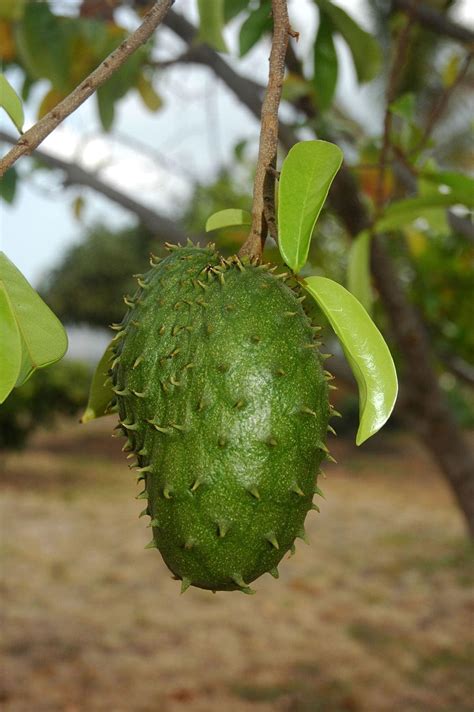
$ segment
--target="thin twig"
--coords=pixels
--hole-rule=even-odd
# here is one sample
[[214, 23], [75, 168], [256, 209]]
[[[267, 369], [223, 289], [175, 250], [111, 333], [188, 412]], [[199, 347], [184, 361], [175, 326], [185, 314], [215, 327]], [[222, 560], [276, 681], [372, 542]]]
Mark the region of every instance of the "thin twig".
[[269, 168], [275, 169], [278, 144], [278, 111], [281, 98], [285, 69], [285, 58], [291, 29], [289, 21], [286, 0], [272, 0], [273, 28], [272, 46], [269, 63], [269, 79], [262, 106], [259, 150], [254, 185], [252, 217], [252, 223], [250, 233], [239, 254], [248, 257], [253, 261], [258, 261], [261, 257], [268, 228], [276, 238], [274, 195], [275, 177]]
[[446, 12], [441, 12], [435, 8], [418, 0], [393, 0], [394, 8], [403, 12], [414, 18], [424, 28], [441, 36], [450, 38], [470, 45], [474, 45], [474, 32], [466, 25], [461, 25], [453, 21], [447, 16]]
[[[186, 233], [176, 222], [162, 215], [105, 181], [97, 174], [84, 168], [76, 163], [56, 157], [41, 148], [35, 150], [34, 157], [50, 168], [62, 171], [65, 177], [64, 183], [65, 187], [77, 185], [90, 189], [104, 196], [126, 210], [130, 211], [145, 226], [150, 230], [159, 241], [178, 242], [186, 242]], [[15, 143], [15, 138], [9, 134], [0, 130], [0, 142]]]
[[30, 153], [66, 118], [72, 113], [116, 72], [134, 52], [148, 40], [173, 4], [175, 0], [158, 0], [144, 17], [140, 26], [124, 41], [85, 79], [63, 100], [31, 128], [22, 135], [16, 144], [0, 161], [0, 177], [22, 156]]
[[396, 97], [401, 75], [405, 66], [411, 30], [413, 23], [413, 19], [409, 16], [406, 21], [400, 32], [394, 49], [394, 53], [388, 81], [386, 97], [386, 106], [384, 118], [384, 124], [383, 139], [379, 162], [379, 170], [375, 196], [376, 212], [380, 212], [385, 201], [385, 177], [386, 167], [391, 147], [391, 141], [390, 137], [392, 126], [392, 118], [391, 104]]
[[467, 54], [453, 83], [446, 88], [440, 96], [438, 101], [433, 108], [428, 118], [421, 138], [418, 144], [412, 149], [411, 153], [415, 154], [425, 147], [437, 123], [443, 114], [452, 95], [462, 82], [466, 75], [474, 55], [472, 52]]

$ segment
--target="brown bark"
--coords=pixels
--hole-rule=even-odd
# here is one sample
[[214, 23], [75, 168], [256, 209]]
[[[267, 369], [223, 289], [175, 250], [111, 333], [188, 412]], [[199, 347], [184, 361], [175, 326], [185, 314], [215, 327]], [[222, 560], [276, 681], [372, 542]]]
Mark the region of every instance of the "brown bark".
[[390, 321], [393, 335], [403, 355], [404, 377], [406, 385], [407, 409], [412, 415], [412, 423], [447, 479], [465, 519], [470, 534], [474, 538], [474, 456], [444, 400], [432, 362], [431, 351], [423, 325], [412, 305], [406, 299], [390, 259], [379, 238], [375, 238], [373, 246], [372, 255], [372, 265], [377, 287]]
[[278, 113], [281, 98], [285, 69], [285, 60], [290, 31], [286, 0], [272, 0], [273, 30], [271, 51], [269, 61], [269, 78], [262, 104], [260, 120], [260, 138], [254, 185], [251, 229], [248, 237], [238, 255], [247, 257], [254, 261], [260, 260], [263, 250], [268, 228], [273, 231], [275, 223], [274, 194], [275, 177], [270, 169], [276, 165], [279, 126]]

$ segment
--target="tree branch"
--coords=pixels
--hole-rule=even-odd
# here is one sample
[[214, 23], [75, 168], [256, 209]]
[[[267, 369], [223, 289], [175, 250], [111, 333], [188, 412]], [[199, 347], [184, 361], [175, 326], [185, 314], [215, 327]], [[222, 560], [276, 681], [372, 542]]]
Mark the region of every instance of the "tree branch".
[[465, 78], [474, 55], [474, 50], [465, 56], [464, 60], [455, 79], [444, 91], [439, 98], [438, 102], [434, 106], [427, 120], [422, 137], [411, 153], [415, 154], [423, 149], [429, 140], [433, 131], [446, 108], [453, 94]]
[[386, 166], [391, 147], [391, 140], [390, 136], [392, 127], [392, 118], [391, 103], [395, 100], [401, 75], [405, 66], [411, 31], [413, 23], [411, 16], [408, 16], [405, 23], [401, 29], [393, 52], [392, 64], [389, 75], [387, 87], [382, 144], [379, 161], [379, 168], [376, 189], [375, 202], [376, 210], [379, 214], [383, 208], [385, 200], [385, 182]]
[[23, 155], [31, 153], [60, 123], [72, 113], [116, 72], [135, 51], [147, 41], [161, 22], [175, 0], [158, 0], [144, 17], [140, 26], [125, 40], [87, 77], [63, 100], [31, 128], [23, 134], [12, 149], [0, 161], [0, 177]]
[[[144, 225], [163, 242], [185, 242], [186, 234], [181, 227], [168, 218], [159, 214], [106, 183], [91, 172], [84, 169], [75, 163], [58, 158], [41, 149], [36, 149], [34, 156], [49, 167], [63, 171], [66, 177], [68, 185], [80, 185], [91, 189], [101, 194], [125, 209], [136, 215], [140, 222]], [[0, 130], [0, 141], [16, 144], [15, 138]]]
[[261, 257], [269, 223], [274, 234], [275, 215], [274, 206], [274, 193], [275, 177], [271, 170], [275, 169], [278, 144], [278, 113], [284, 77], [286, 51], [291, 30], [289, 22], [286, 0], [272, 0], [273, 28], [272, 44], [269, 62], [269, 80], [262, 105], [259, 149], [254, 184], [252, 216], [252, 223], [249, 236], [240, 251], [240, 256], [247, 256], [252, 260], [258, 261]]
[[463, 359], [455, 355], [443, 354], [440, 357], [441, 362], [457, 377], [466, 384], [472, 388], [474, 388], [474, 367]]
[[409, 15], [422, 25], [424, 28], [442, 36], [450, 38], [469, 45], [474, 43], [474, 32], [467, 27], [458, 24], [449, 19], [446, 15], [433, 8], [428, 6], [417, 0], [392, 0], [394, 8], [403, 12]]

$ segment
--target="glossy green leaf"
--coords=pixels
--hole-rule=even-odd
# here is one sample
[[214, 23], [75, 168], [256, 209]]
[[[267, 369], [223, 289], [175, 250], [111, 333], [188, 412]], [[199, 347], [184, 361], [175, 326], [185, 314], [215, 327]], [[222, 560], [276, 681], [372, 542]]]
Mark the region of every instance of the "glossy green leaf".
[[373, 296], [371, 284], [370, 259], [371, 235], [369, 231], [363, 231], [354, 240], [349, 251], [348, 259], [347, 282], [348, 289], [358, 300], [370, 315], [372, 311], [373, 301]]
[[333, 25], [328, 15], [322, 11], [320, 13], [320, 21], [314, 47], [314, 66], [313, 81], [316, 93], [319, 108], [323, 110], [329, 107], [331, 103], [336, 89], [338, 73], [338, 59], [333, 38]]
[[212, 214], [207, 220], [205, 228], [206, 232], [210, 231], [234, 226], [249, 225], [251, 224], [252, 218], [250, 213], [244, 210], [238, 209], [225, 209]]
[[299, 142], [291, 149], [283, 162], [278, 189], [278, 214], [279, 248], [283, 261], [297, 274], [307, 261], [310, 242], [315, 225], [333, 180], [343, 160], [343, 154], [340, 148], [334, 144], [320, 140]]
[[18, 386], [25, 382], [37, 368], [43, 367], [62, 359], [67, 349], [67, 335], [61, 323], [4, 253], [0, 251], [0, 283], [8, 297], [21, 339], [21, 365], [16, 385]]
[[96, 368], [91, 384], [87, 406], [81, 418], [81, 422], [85, 423], [103, 416], [110, 414], [109, 405], [114, 396], [112, 388], [112, 382], [108, 374], [113, 356], [113, 343], [111, 342], [107, 347]]
[[357, 445], [361, 444], [379, 430], [389, 418], [396, 401], [398, 389], [397, 375], [391, 354], [383, 337], [364, 308], [352, 294], [336, 282], [323, 277], [312, 276], [303, 280], [303, 286], [311, 294], [326, 316], [340, 341], [359, 388], [359, 426], [356, 438]]
[[272, 30], [271, 3], [268, 1], [264, 1], [260, 7], [252, 11], [242, 25], [239, 37], [239, 48], [241, 57], [248, 53], [267, 31]]
[[9, 204], [13, 203], [15, 197], [17, 182], [17, 173], [15, 167], [11, 167], [0, 179], [0, 198]]
[[0, 105], [6, 112], [13, 122], [18, 131], [21, 132], [24, 124], [24, 113], [22, 101], [6, 78], [3, 73], [0, 73]]
[[350, 49], [358, 80], [361, 83], [367, 82], [371, 80], [378, 74], [381, 64], [382, 55], [380, 46], [376, 39], [368, 32], [361, 27], [340, 7], [327, 0], [316, 0], [320, 9], [330, 17], [336, 30], [341, 34]]
[[0, 403], [3, 403], [16, 384], [19, 374], [21, 363], [21, 341], [16, 320], [6, 290], [0, 282], [0, 332], [1, 336], [0, 345]]
[[223, 52], [228, 51], [222, 34], [222, 30], [225, 22], [224, 15], [224, 0], [198, 0], [199, 22], [199, 40], [209, 45], [218, 51]]
[[433, 193], [428, 195], [403, 200], [395, 201], [388, 205], [380, 219], [377, 221], [375, 226], [378, 231], [387, 231], [400, 229], [410, 224], [420, 218], [425, 218], [429, 221], [431, 211], [435, 211], [440, 208], [447, 208], [460, 202], [453, 194]]

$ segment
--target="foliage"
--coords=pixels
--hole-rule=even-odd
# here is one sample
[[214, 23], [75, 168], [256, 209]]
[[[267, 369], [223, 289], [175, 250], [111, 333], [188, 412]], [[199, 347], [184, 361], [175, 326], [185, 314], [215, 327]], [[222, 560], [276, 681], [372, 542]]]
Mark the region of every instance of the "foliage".
[[11, 119], [18, 131], [21, 132], [24, 121], [24, 112], [22, 102], [4, 75], [0, 72], [0, 106], [2, 106]]
[[2, 340], [0, 354], [0, 404], [4, 401], [14, 387], [20, 386], [28, 380], [35, 370], [50, 365], [63, 357], [67, 349], [67, 335], [61, 323], [4, 253], [0, 251], [0, 316], [2, 327]]
[[431, 338], [436, 350], [440, 355], [455, 354], [469, 363], [474, 363], [474, 332], [473, 327], [474, 311], [470, 295], [474, 294], [474, 248], [468, 241], [455, 233], [424, 233], [414, 229], [406, 233], [407, 254], [399, 255], [400, 264], [408, 278], [413, 301], [422, 312], [427, 323]]
[[342, 346], [349, 365], [357, 382], [359, 391], [359, 427], [355, 443], [359, 445], [380, 430], [388, 419], [394, 407], [398, 392], [397, 376], [391, 354], [381, 334], [363, 307], [351, 293], [335, 282], [326, 278], [313, 276], [305, 279], [303, 285], [319, 305], [328, 319]]
[[342, 163], [343, 155], [339, 147], [326, 141], [307, 141], [296, 144], [289, 152], [283, 164], [279, 181], [278, 204], [279, 250], [285, 262], [295, 273], [299, 273], [307, 261], [309, 252], [309, 245], [314, 232], [314, 228], [334, 178]]
[[[251, 173], [245, 163], [237, 161], [238, 171], [222, 169], [211, 183], [200, 183], [195, 186], [192, 196], [182, 215], [182, 221], [187, 231], [192, 235], [201, 235], [208, 218], [215, 213], [230, 208], [239, 209], [248, 213], [251, 209]], [[245, 238], [248, 231], [245, 227], [241, 229], [223, 227], [213, 233], [213, 237], [225, 251], [237, 251]]]
[[[111, 52], [125, 39], [127, 31], [114, 22], [104, 22], [99, 18], [62, 16], [55, 13], [48, 2], [27, 2], [17, 3], [12, 8], [4, 0], [0, 5], [0, 35], [2, 39], [1, 59], [6, 70], [13, 67], [19, 67], [23, 73], [22, 100], [27, 100], [34, 86], [46, 79], [48, 84], [37, 109], [38, 118], [42, 117], [64, 98]], [[104, 130], [109, 131], [114, 121], [116, 104], [132, 89], [138, 92], [147, 108], [153, 111], [161, 107], [149, 75], [151, 47], [145, 46], [135, 53], [96, 94], [98, 114]]]
[[[94, 326], [104, 327], [121, 320], [124, 308], [122, 297], [134, 291], [136, 283], [132, 275], [147, 270], [150, 253], [158, 254], [162, 246], [153, 239], [152, 235], [140, 226], [131, 227], [123, 230], [115, 230], [104, 225], [96, 225], [85, 232], [80, 241], [63, 254], [57, 264], [40, 286], [40, 292], [48, 304], [61, 319], [68, 323], [84, 323]], [[233, 205], [247, 211], [251, 205], [250, 192], [251, 188], [249, 171], [242, 166], [242, 178], [237, 182], [228, 171], [223, 170], [211, 184], [197, 184], [189, 202], [183, 210], [182, 220], [190, 235], [198, 235], [203, 232], [207, 217], [212, 213]], [[235, 253], [245, 238], [248, 228], [220, 228], [212, 234], [224, 253]]]
[[153, 241], [152, 236], [143, 228], [129, 228], [116, 232], [97, 224], [86, 235], [84, 240], [72, 246], [66, 253], [61, 262], [50, 274], [40, 290], [48, 304], [64, 322], [86, 323], [95, 326], [104, 327], [113, 322], [120, 321], [124, 312], [123, 296], [135, 289], [136, 284], [132, 275], [148, 269], [148, 261], [150, 253], [159, 249], [159, 244]]
[[15, 389], [0, 409], [0, 450], [11, 449], [20, 449], [25, 446], [28, 438], [38, 427], [52, 426], [58, 416], [71, 416], [76, 414], [86, 401], [90, 378], [90, 368], [81, 363], [65, 360], [46, 369], [38, 371], [35, 376], [20, 387]]

